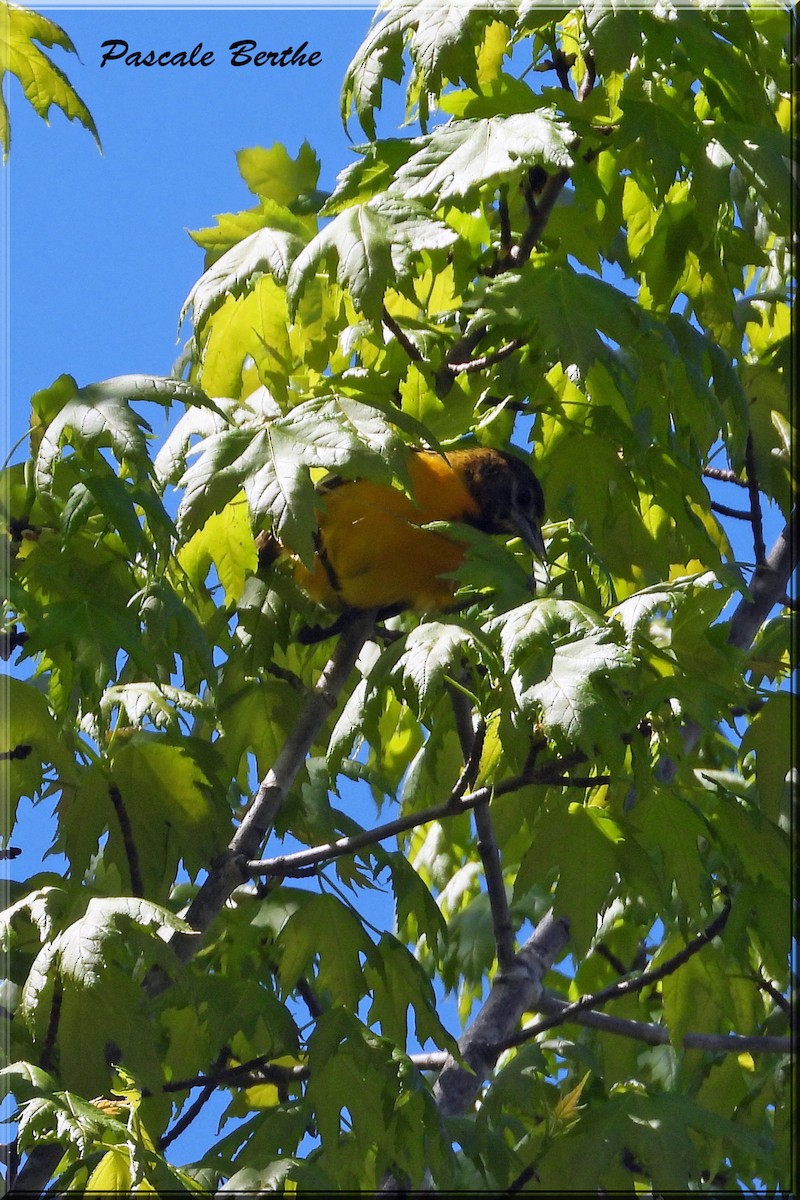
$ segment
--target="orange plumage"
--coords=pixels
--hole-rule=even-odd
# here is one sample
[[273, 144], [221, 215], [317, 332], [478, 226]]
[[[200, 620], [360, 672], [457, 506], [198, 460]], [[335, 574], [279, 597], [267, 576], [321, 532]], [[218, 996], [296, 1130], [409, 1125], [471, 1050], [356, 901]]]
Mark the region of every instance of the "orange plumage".
[[431, 451], [414, 452], [408, 461], [413, 497], [393, 487], [366, 481], [336, 481], [321, 487], [325, 506], [319, 518], [316, 553], [312, 569], [297, 561], [294, 579], [312, 599], [329, 608], [378, 609], [410, 606], [419, 611], [442, 610], [454, 603], [454, 580], [443, 577], [457, 569], [465, 558], [465, 544], [422, 526], [435, 521], [462, 521], [488, 533], [518, 534], [540, 558], [545, 554], [540, 529], [544, 506], [541, 488], [531, 469], [519, 457], [482, 447], [447, 452], [446, 457]]

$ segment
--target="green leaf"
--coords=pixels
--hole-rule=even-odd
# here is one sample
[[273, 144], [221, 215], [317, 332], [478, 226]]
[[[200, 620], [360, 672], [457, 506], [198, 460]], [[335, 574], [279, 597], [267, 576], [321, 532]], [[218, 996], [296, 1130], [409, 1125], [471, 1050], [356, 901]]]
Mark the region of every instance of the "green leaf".
[[126, 611], [113, 608], [102, 593], [89, 594], [88, 588], [83, 596], [55, 601], [48, 605], [46, 616], [32, 629], [25, 647], [27, 655], [43, 651], [49, 654], [60, 646], [66, 647], [72, 662], [80, 672], [87, 696], [95, 688], [104, 690], [110, 680], [116, 677], [116, 658], [123, 650], [147, 677], [154, 678], [159, 674], [157, 661], [143, 641], [139, 622]]
[[667, 883], [674, 880], [681, 905], [692, 919], [703, 920], [708, 878], [708, 873], [701, 858], [698, 839], [707, 837], [707, 827], [692, 806], [671, 790], [664, 788], [655, 788], [648, 795], [639, 797], [630, 817], [640, 844], [655, 861]]
[[271, 523], [273, 531], [306, 558], [311, 558], [314, 523], [314, 492], [307, 468], [322, 467], [354, 477], [366, 477], [388, 482], [391, 464], [396, 464], [403, 443], [384, 413], [339, 393], [304, 401], [286, 415], [266, 424], [242, 406], [239, 411], [240, 427], [213, 433], [200, 445], [198, 461], [187, 470], [180, 483], [184, 491], [178, 514], [179, 526], [186, 535], [201, 527], [211, 514], [220, 511], [243, 487], [255, 525], [263, 527]]
[[550, 168], [569, 168], [573, 165], [569, 147], [574, 135], [552, 108], [530, 113], [474, 119], [452, 120], [425, 138], [415, 140], [412, 144], [419, 147], [397, 171], [393, 190], [412, 200], [436, 198], [437, 203], [458, 200], [470, 203], [479, 188], [495, 188], [503, 182], [520, 179], [525, 169], [538, 165]]
[[336, 265], [336, 281], [349, 291], [358, 308], [373, 321], [379, 320], [382, 314], [384, 293], [389, 286], [396, 287], [415, 271], [419, 252], [441, 250], [458, 240], [455, 230], [433, 217], [423, 205], [406, 197], [383, 195], [374, 200], [345, 209], [318, 233], [292, 264], [287, 285], [290, 313], [294, 315], [301, 295], [309, 279], [323, 263]]
[[414, 69], [409, 91], [420, 96], [420, 116], [424, 123], [427, 117], [427, 97], [441, 91], [445, 79], [454, 84], [461, 80], [478, 89], [477, 56], [485, 27], [497, 18], [510, 26], [515, 16], [515, 6], [504, 0], [481, 0], [481, 4], [452, 0], [432, 5], [423, 0], [410, 0], [398, 7], [389, 0], [385, 0], [378, 6], [374, 26], [348, 68], [342, 92], [341, 109], [342, 119], [346, 123], [351, 107], [355, 107], [358, 118], [368, 137], [375, 138], [374, 109], [380, 107], [384, 81], [401, 82], [403, 71], [403, 51], [407, 50]]
[[430, 711], [432, 705], [439, 701], [443, 687], [449, 681], [459, 681], [463, 675], [465, 662], [483, 660], [485, 649], [471, 631], [451, 622], [430, 621], [418, 626], [407, 635], [402, 652], [392, 673], [396, 691], [414, 704], [421, 718]]
[[633, 301], [611, 285], [591, 275], [577, 271], [559, 255], [543, 253], [532, 258], [522, 273], [508, 272], [496, 279], [480, 283], [475, 290], [475, 297], [466, 307], [476, 309], [470, 328], [485, 324], [513, 334], [524, 332], [547, 354], [548, 361], [560, 361], [567, 367], [573, 364], [584, 370], [607, 352], [599, 333], [623, 347], [631, 346], [646, 326], [648, 318]]
[[[365, 990], [362, 956], [370, 953], [371, 945], [360, 924], [350, 910], [332, 896], [312, 896], [287, 921], [278, 938], [281, 984], [290, 991], [301, 976], [309, 970], [314, 960], [318, 957], [317, 986], [328, 990], [333, 1003], [354, 1011]], [[326, 930], [326, 937], [320, 941], [319, 932], [322, 927]]]
[[667, 87], [653, 88], [648, 79], [646, 90], [640, 72], [633, 72], [626, 80], [619, 100], [624, 115], [614, 142], [621, 148], [631, 146], [638, 147], [646, 162], [641, 170], [636, 172], [636, 178], [640, 185], [648, 186], [650, 175], [654, 185], [647, 190], [654, 201], [662, 199], [675, 180], [684, 164], [694, 161], [703, 146], [703, 132], [698, 127], [694, 112], [686, 107]]
[[316, 154], [308, 142], [304, 140], [294, 160], [279, 142], [268, 149], [258, 147], [242, 150], [237, 153], [237, 161], [242, 177], [250, 190], [257, 195], [287, 207], [295, 203], [299, 198], [315, 189], [319, 180], [320, 165]]
[[[711, 949], [692, 956], [675, 971], [665, 977], [661, 985], [664, 1007], [664, 1015], [673, 1045], [680, 1046], [686, 1032], [701, 1032], [718, 1031], [723, 1017], [735, 1017], [731, 1003], [731, 983]], [[653, 962], [654, 967], [684, 948], [684, 940], [673, 936], [663, 944]], [[741, 1033], [750, 1032], [742, 1026]]]
[[144, 952], [151, 960], [166, 960], [167, 952], [159, 934], [168, 931], [190, 932], [186, 923], [166, 909], [136, 898], [91, 898], [84, 914], [44, 946], [35, 959], [22, 992], [21, 1015], [38, 1040], [44, 1038], [49, 1025], [54, 986], [57, 980], [61, 991], [57, 1029], [61, 1079], [71, 1087], [90, 1096], [108, 1090], [109, 1074], [105, 1050], [107, 1040], [117, 1045], [133, 1068], [152, 1086], [160, 1076], [159, 1056], [152, 1039], [152, 1027], [142, 1010], [142, 992], [133, 971], [136, 959]]
[[614, 692], [629, 680], [635, 665], [629, 650], [621, 644], [613, 627], [602, 622], [588, 609], [574, 603], [537, 599], [492, 621], [491, 629], [499, 633], [504, 666], [521, 716], [534, 716], [562, 746], [583, 749], [592, 758], [600, 746], [614, 755], [614, 745], [630, 720]]
[[193, 286], [183, 305], [179, 318], [180, 324], [191, 306], [193, 314], [194, 336], [198, 339], [208, 319], [220, 306], [228, 295], [240, 296], [251, 288], [255, 276], [268, 273], [280, 284], [285, 284], [293, 261], [303, 248], [305, 239], [294, 233], [272, 228], [261, 228], [243, 239], [221, 255]]
[[457, 1054], [457, 1044], [442, 1024], [436, 1012], [436, 998], [431, 982], [413, 955], [395, 938], [385, 934], [376, 947], [367, 971], [372, 986], [372, 1002], [369, 1015], [370, 1021], [380, 1023], [383, 1035], [400, 1047], [405, 1047], [407, 1039], [407, 1016], [410, 1006], [415, 1016], [415, 1037], [422, 1047], [429, 1038], [439, 1047]]
[[[37, 113], [48, 123], [49, 110], [55, 104], [69, 120], [78, 120], [93, 136], [100, 150], [100, 140], [92, 115], [60, 68], [33, 43], [37, 42], [48, 48], [55, 46], [74, 54], [78, 53], [64, 30], [42, 14], [4, 2], [0, 10], [0, 82], [7, 71], [17, 77], [29, 102]], [[5, 101], [0, 96], [0, 140], [7, 160], [10, 147], [10, 122]]]
[[180, 713], [188, 713], [198, 717], [209, 715], [212, 711], [207, 704], [193, 693], [170, 685], [144, 682], [114, 685], [105, 690], [100, 702], [101, 710], [107, 715], [118, 709], [126, 715], [123, 724], [139, 726], [151, 725], [158, 729], [177, 731]]
[[788, 692], [778, 692], [771, 695], [762, 709], [755, 715], [743, 737], [740, 746], [740, 758], [744, 758], [750, 751], [755, 753], [755, 772], [763, 814], [775, 823], [783, 812], [788, 775], [792, 765], [792, 699]]
[[600, 809], [574, 804], [554, 806], [545, 812], [537, 823], [534, 841], [522, 860], [514, 888], [515, 899], [521, 898], [530, 889], [543, 886], [554, 865], [558, 865], [558, 881], [555, 894], [555, 913], [569, 917], [571, 942], [578, 957], [585, 955], [596, 932], [598, 920], [614, 890], [619, 865], [615, 846], [624, 839], [619, 826]]
[[213, 564], [225, 593], [225, 604], [238, 603], [243, 593], [246, 579], [257, 570], [257, 553], [251, 527], [248, 509], [243, 496], [229, 503], [220, 513], [212, 514], [182, 547], [177, 559], [196, 587], [203, 584]]
[[[190, 875], [206, 866], [229, 834], [230, 816], [227, 805], [214, 788], [210, 771], [215, 752], [188, 738], [171, 745], [163, 735], [140, 733], [134, 735], [113, 752], [111, 767], [112, 777], [131, 813], [134, 838], [140, 837], [140, 856], [158, 863], [158, 846], [169, 845], [171, 853], [181, 856]], [[150, 843], [150, 849], [141, 844], [143, 839]]]
[[75, 769], [72, 758], [64, 744], [62, 731], [50, 711], [45, 695], [34, 686], [13, 677], [0, 675], [0, 703], [2, 709], [0, 725], [3, 731], [4, 785], [3, 823], [0, 832], [6, 842], [14, 826], [17, 804], [21, 796], [36, 797], [41, 789], [45, 764], [52, 763], [65, 784], [74, 777]]
[[149, 469], [145, 434], [152, 432], [149, 423], [130, 407], [134, 401], [152, 401], [168, 408], [174, 400], [207, 408], [211, 403], [203, 393], [183, 381], [148, 375], [124, 375], [79, 388], [70, 376], [61, 376], [48, 391], [33, 397], [32, 404], [37, 411], [50, 411], [48, 424], [42, 435], [35, 464], [36, 489], [46, 494], [52, 493], [55, 468], [64, 445], [68, 444], [85, 456], [86, 449], [111, 448], [120, 463], [146, 473]]
[[335, 215], [350, 206], [367, 202], [388, 189], [395, 177], [397, 170], [412, 155], [414, 143], [412, 139], [386, 138], [376, 142], [353, 147], [354, 152], [362, 156], [348, 165], [339, 173], [334, 191], [319, 214], [324, 217]]

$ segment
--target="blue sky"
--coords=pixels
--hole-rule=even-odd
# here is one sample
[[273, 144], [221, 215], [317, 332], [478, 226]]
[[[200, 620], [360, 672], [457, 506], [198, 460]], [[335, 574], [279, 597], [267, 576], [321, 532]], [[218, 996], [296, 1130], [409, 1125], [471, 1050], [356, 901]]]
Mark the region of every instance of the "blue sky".
[[[168, 373], [178, 353], [176, 330], [181, 304], [202, 269], [202, 253], [184, 231], [212, 224], [214, 214], [252, 206], [255, 202], [238, 174], [234, 153], [241, 148], [282, 142], [293, 156], [307, 139], [321, 158], [321, 187], [328, 188], [350, 155], [339, 115], [339, 92], [345, 69], [370, 24], [370, 10], [261, 11], [67, 10], [48, 12], [71, 36], [82, 61], [57, 49], [52, 52], [91, 111], [101, 135], [103, 155], [85, 130], [53, 108], [50, 129], [30, 110], [15, 79], [10, 84], [12, 151], [6, 171], [10, 235], [10, 416], [12, 440], [25, 429], [29, 396], [67, 371], [82, 385], [126, 372]], [[103, 40], [124, 39], [132, 50], [214, 49], [216, 61], [209, 67], [128, 67], [117, 61], [100, 68]], [[231, 67], [227, 50], [231, 41], [253, 38], [260, 50], [307, 44], [323, 54], [318, 67]]]

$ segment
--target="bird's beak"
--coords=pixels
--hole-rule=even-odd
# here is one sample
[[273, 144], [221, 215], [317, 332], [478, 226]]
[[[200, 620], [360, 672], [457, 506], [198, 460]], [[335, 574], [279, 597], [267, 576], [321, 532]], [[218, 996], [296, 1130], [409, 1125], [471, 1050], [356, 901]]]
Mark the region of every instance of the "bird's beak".
[[522, 539], [529, 547], [537, 558], [544, 562], [546, 556], [545, 546], [542, 535], [538, 525], [534, 525], [523, 513], [515, 512], [512, 518], [514, 526]]

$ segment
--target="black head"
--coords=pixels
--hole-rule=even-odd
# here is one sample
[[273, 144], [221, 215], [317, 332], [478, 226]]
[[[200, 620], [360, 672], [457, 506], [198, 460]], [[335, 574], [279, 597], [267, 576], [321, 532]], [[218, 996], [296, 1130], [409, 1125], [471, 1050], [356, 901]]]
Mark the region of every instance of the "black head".
[[538, 558], [545, 559], [545, 549], [541, 533], [541, 526], [545, 511], [544, 495], [540, 483], [526, 462], [512, 454], [487, 448], [459, 452], [464, 456], [459, 464], [470, 491], [478, 505], [479, 511], [470, 523], [490, 534], [516, 534], [522, 538]]

